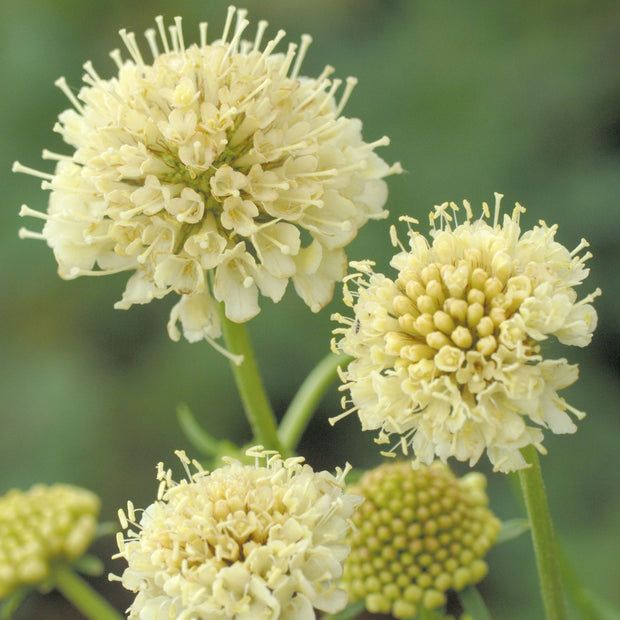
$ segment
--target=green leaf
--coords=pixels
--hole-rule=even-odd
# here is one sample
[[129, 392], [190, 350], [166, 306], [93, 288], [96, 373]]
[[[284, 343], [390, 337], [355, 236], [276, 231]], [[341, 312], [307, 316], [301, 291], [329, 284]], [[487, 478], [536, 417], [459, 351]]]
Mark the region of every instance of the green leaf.
[[120, 530], [120, 526], [118, 522], [114, 521], [106, 521], [98, 523], [96, 529], [94, 538], [97, 539], [102, 538], [108, 536], [114, 535]]
[[586, 589], [581, 591], [582, 603], [580, 607], [583, 613], [587, 607], [591, 613], [588, 617], [594, 620], [620, 620], [620, 611], [616, 609], [613, 609], [609, 603], [597, 594]]
[[580, 613], [583, 620], [620, 620], [620, 612], [616, 609], [614, 610], [610, 604], [599, 595], [591, 591], [589, 588], [582, 585], [580, 577], [570, 561], [570, 560], [559, 540], [557, 544], [560, 567], [565, 588], [573, 605]]
[[513, 519], [502, 522], [502, 526], [495, 544], [501, 544], [517, 538], [524, 533], [530, 530], [530, 525], [528, 520], [524, 518], [515, 518]]
[[104, 571], [104, 564], [98, 557], [91, 555], [84, 555], [71, 564], [78, 571], [89, 576], [100, 576]]
[[349, 604], [345, 609], [338, 613], [333, 615], [326, 615], [322, 616], [322, 620], [352, 620], [365, 610], [365, 602], [366, 601], [362, 600]]
[[417, 618], [420, 620], [445, 620], [446, 616], [444, 610], [430, 610], [421, 605]]
[[0, 603], [0, 620], [8, 620], [14, 614], [30, 592], [31, 588], [27, 586], [23, 586], [14, 591], [10, 596]]
[[491, 616], [480, 594], [475, 586], [471, 585], [459, 592], [459, 599], [465, 611], [471, 616], [472, 620], [491, 620]]

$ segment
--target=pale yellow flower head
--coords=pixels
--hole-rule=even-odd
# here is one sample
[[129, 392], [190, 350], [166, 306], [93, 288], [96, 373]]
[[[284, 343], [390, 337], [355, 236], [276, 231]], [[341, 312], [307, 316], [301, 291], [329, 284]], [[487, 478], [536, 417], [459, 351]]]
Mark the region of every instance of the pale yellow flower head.
[[186, 469], [187, 479], [174, 483], [170, 471], [159, 465], [157, 477], [160, 481], [158, 499], [138, 517], [130, 502], [127, 512], [119, 511], [121, 524], [127, 533], [118, 535], [119, 554], [129, 563], [121, 578], [124, 587], [138, 594], [128, 612], [130, 618], [187, 620], [198, 618], [241, 620], [315, 620], [314, 608], [332, 613], [344, 607], [348, 598], [336, 583], [342, 574], [342, 564], [349, 550], [345, 541], [349, 518], [360, 501], [358, 497], [344, 493], [344, 480], [348, 468], [332, 475], [327, 472], [316, 472], [300, 458], [281, 459], [279, 455], [259, 446], [246, 452], [257, 460], [253, 466], [245, 465], [233, 459], [226, 459], [226, 465], [211, 472], [204, 471], [196, 461], [190, 462], [184, 452], [176, 452]]
[[415, 618], [421, 606], [431, 611], [446, 604], [446, 591], [458, 591], [481, 580], [489, 570], [483, 558], [495, 542], [501, 526], [500, 522], [487, 507], [486, 478], [475, 471], [457, 479], [447, 467], [439, 462], [413, 469], [410, 462], [389, 462], [367, 472], [349, 490], [364, 497], [364, 502], [353, 516], [354, 527], [348, 537], [352, 549], [346, 561], [342, 581], [352, 601], [364, 600], [367, 610], [377, 613], [388, 613], [397, 618]]
[[357, 412], [364, 430], [380, 430], [378, 442], [386, 443], [396, 434], [403, 451], [413, 450], [417, 462], [430, 463], [437, 457], [445, 461], [451, 456], [474, 465], [485, 450], [495, 469], [506, 473], [527, 466], [519, 449], [532, 444], [542, 453], [543, 428], [555, 433], [571, 433], [577, 430], [567, 410], [580, 420], [585, 414], [571, 406], [556, 392], [576, 381], [579, 369], [564, 359], [546, 359], [544, 346], [550, 335], [566, 345], [586, 346], [590, 341], [598, 319], [591, 302], [600, 293], [599, 289], [580, 300], [575, 289], [589, 274], [585, 264], [591, 253], [579, 254], [587, 244], [584, 240], [571, 252], [554, 239], [558, 227], [541, 222], [530, 231], [521, 232], [519, 218], [524, 209], [519, 205], [500, 220], [500, 197], [497, 193], [493, 222], [486, 203], [481, 218], [475, 218], [467, 201], [461, 211], [455, 204], [444, 203], [431, 213], [431, 242], [411, 228], [416, 220], [409, 220], [409, 249], [403, 248], [392, 228], [392, 242], [402, 250], [390, 262], [398, 273], [394, 280], [373, 271], [372, 262], [352, 263], [357, 272], [348, 277], [344, 300], [353, 310], [353, 318], [334, 316], [344, 326], [333, 330], [339, 337], [333, 348], [355, 358], [342, 373], [343, 389], [350, 391], [350, 401], [345, 400], [346, 413]]
[[0, 497], [0, 599], [7, 597], [19, 587], [36, 585], [46, 580], [50, 574], [50, 565], [54, 562], [72, 562], [84, 554], [94, 538], [101, 501], [95, 494], [85, 489], [63, 484], [48, 486], [39, 484], [26, 491], [12, 490]]
[[259, 312], [259, 294], [279, 302], [289, 281], [314, 313], [331, 301], [334, 285], [346, 273], [345, 247], [369, 219], [383, 218], [387, 189], [382, 177], [401, 170], [398, 164], [390, 167], [374, 153], [374, 148], [388, 143], [386, 136], [371, 144], [362, 141], [360, 120], [340, 116], [356, 80], [330, 79], [334, 68], [328, 66], [317, 78], [300, 77], [300, 66], [312, 38], [307, 35], [278, 53], [284, 31], [264, 43], [267, 22], [261, 21], [250, 40], [246, 40], [246, 11], [230, 7], [222, 36], [207, 43], [207, 23], [200, 23], [200, 43], [186, 44], [180, 17], [168, 28], [159, 16], [156, 29], [145, 32], [152, 59], [146, 60], [133, 33], [120, 32], [129, 57], [112, 51], [119, 75], [102, 79], [89, 61], [85, 65], [84, 85], [75, 96], [62, 77], [57, 83], [74, 106], [61, 114], [55, 129], [74, 150], [67, 156], [44, 151], [43, 157], [57, 161], [53, 175], [15, 164], [13, 169], [44, 178], [43, 187], [51, 191], [47, 213], [40, 213], [24, 205], [20, 214], [45, 219], [42, 234], [22, 229], [21, 236], [44, 239], [54, 251], [61, 277], [69, 279], [84, 275], [102, 275], [125, 271], [130, 273], [124, 294], [115, 307], [123, 309], [174, 293], [181, 298], [172, 310], [168, 330], [173, 340], [181, 337], [177, 322], [189, 341], [220, 337], [217, 302], [223, 302], [228, 319], [245, 323]]

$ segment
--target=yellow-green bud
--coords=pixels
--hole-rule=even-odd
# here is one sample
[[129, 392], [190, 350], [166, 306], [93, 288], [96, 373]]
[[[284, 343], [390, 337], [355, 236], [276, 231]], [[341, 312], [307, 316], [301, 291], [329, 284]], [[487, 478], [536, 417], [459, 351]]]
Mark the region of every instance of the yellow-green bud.
[[72, 561], [84, 554], [94, 537], [101, 500], [93, 493], [81, 488], [63, 484], [56, 484], [51, 486], [36, 485], [28, 491], [12, 490], [0, 497], [0, 599], [7, 597], [17, 588], [23, 585], [35, 585], [45, 580], [49, 575], [51, 562], [59, 560]]
[[496, 540], [501, 523], [487, 507], [486, 478], [478, 473], [470, 473], [459, 479], [445, 465], [438, 463], [413, 469], [409, 462], [388, 462], [366, 473], [349, 491], [366, 499], [352, 517], [354, 528], [347, 538], [352, 550], [344, 565], [343, 583], [351, 601], [364, 600], [370, 612], [390, 613], [397, 618], [415, 617], [421, 604], [428, 609], [435, 609], [445, 605], [447, 589], [459, 590], [482, 579], [489, 569], [483, 557]]

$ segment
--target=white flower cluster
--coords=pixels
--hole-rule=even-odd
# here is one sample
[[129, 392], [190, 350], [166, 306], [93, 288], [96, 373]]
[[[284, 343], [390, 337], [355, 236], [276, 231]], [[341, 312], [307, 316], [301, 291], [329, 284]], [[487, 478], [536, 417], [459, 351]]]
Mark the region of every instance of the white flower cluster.
[[253, 42], [242, 38], [248, 24], [245, 11], [230, 7], [222, 37], [207, 45], [207, 23], [200, 24], [200, 43], [186, 47], [179, 17], [167, 33], [161, 16], [156, 21], [159, 31], [149, 30], [145, 34], [153, 57], [152, 65], [144, 60], [133, 33], [120, 32], [131, 59], [123, 59], [118, 49], [110, 53], [118, 68], [118, 77], [102, 80], [89, 61], [85, 65], [84, 84], [76, 98], [62, 77], [57, 82], [75, 107], [62, 113], [55, 128], [75, 151], [69, 157], [44, 151], [42, 157], [57, 160], [55, 174], [46, 174], [15, 163], [14, 170], [44, 177], [43, 188], [51, 190], [47, 214], [23, 206], [21, 214], [45, 219], [42, 234], [22, 229], [22, 237], [42, 238], [53, 248], [62, 278], [133, 271], [117, 308], [125, 309], [176, 292], [181, 298], [172, 312], [168, 328], [171, 338], [179, 339], [178, 321], [187, 340], [213, 339], [221, 336], [216, 300], [224, 303], [226, 316], [234, 322], [245, 322], [259, 313], [258, 294], [280, 301], [290, 279], [304, 302], [316, 313], [332, 298], [334, 283], [346, 274], [345, 247], [369, 219], [383, 217], [387, 191], [383, 176], [400, 171], [400, 165], [388, 166], [372, 150], [389, 142], [385, 137], [371, 144], [362, 141], [360, 120], [339, 116], [357, 80], [348, 78], [342, 96], [335, 98], [342, 80], [328, 78], [334, 69], [328, 66], [316, 79], [299, 77], [300, 66], [312, 38], [305, 34], [298, 49], [292, 42], [285, 53], [274, 52], [285, 33], [281, 31], [264, 46], [261, 41], [268, 23], [260, 21]]
[[591, 253], [578, 254], [587, 244], [584, 240], [572, 252], [554, 240], [557, 226], [548, 227], [544, 222], [522, 234], [519, 223], [520, 205], [499, 224], [501, 196], [497, 194], [494, 221], [488, 224], [489, 208], [484, 204], [484, 217], [474, 220], [470, 205], [465, 201], [465, 222], [457, 224], [457, 205], [444, 203], [431, 213], [432, 243], [409, 228], [409, 250], [400, 245], [393, 228], [392, 239], [403, 250], [390, 261], [399, 274], [395, 280], [374, 272], [370, 262], [352, 264], [359, 272], [348, 277], [359, 289], [353, 292], [345, 288], [345, 302], [354, 309], [354, 318], [334, 316], [344, 326], [333, 331], [342, 337], [332, 346], [354, 358], [342, 375], [345, 389], [349, 390], [352, 406], [344, 415], [357, 411], [365, 431], [380, 429], [379, 442], [387, 442], [392, 434], [401, 435], [401, 445], [405, 453], [412, 447], [418, 462], [431, 463], [436, 455], [444, 461], [450, 456], [475, 463], [485, 450], [496, 470], [507, 472], [527, 466], [519, 450], [531, 444], [544, 453], [542, 427], [557, 433], [572, 433], [577, 429], [566, 410], [580, 418], [584, 416], [556, 393], [576, 381], [579, 369], [564, 359], [544, 359], [540, 343], [554, 335], [562, 344], [584, 346], [590, 342], [598, 317], [590, 302], [600, 294], [599, 290], [578, 301], [575, 289], [589, 274], [585, 264]]
[[[343, 492], [347, 470], [338, 470], [335, 476], [325, 472], [315, 472], [298, 457], [282, 460], [278, 454], [258, 446], [246, 452], [257, 459], [254, 466], [244, 465], [233, 459], [226, 459], [226, 465], [211, 472], [204, 471], [197, 462], [189, 460], [184, 452], [176, 452], [186, 469], [187, 479], [177, 483], [172, 480], [172, 474], [160, 464], [158, 470], [160, 485], [157, 501], [148, 507], [137, 522], [134, 507], [129, 502], [127, 512], [119, 511], [121, 523], [127, 534], [118, 534], [119, 555], [129, 563], [121, 578], [123, 586], [138, 594], [129, 610], [129, 618], [187, 620], [198, 618], [241, 620], [315, 620], [314, 608], [332, 613], [345, 607], [347, 594], [337, 586], [349, 548], [345, 542], [349, 520], [361, 499]], [[197, 470], [190, 473], [189, 464]]]

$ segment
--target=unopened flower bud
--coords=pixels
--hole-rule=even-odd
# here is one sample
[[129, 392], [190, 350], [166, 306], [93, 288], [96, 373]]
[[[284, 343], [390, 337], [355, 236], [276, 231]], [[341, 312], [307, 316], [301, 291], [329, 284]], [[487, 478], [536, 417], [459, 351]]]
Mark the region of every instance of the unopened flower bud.
[[37, 584], [49, 577], [51, 561], [72, 561], [83, 555], [94, 537], [100, 505], [100, 500], [95, 494], [85, 489], [63, 484], [56, 484], [51, 486], [36, 485], [28, 491], [12, 490], [0, 498], [0, 599], [7, 597], [20, 586]]
[[[430, 611], [446, 604], [446, 591], [450, 589], [458, 591], [481, 580], [487, 573], [488, 567], [483, 557], [495, 541], [500, 528], [500, 522], [487, 507], [486, 480], [480, 473], [471, 473], [459, 479], [445, 465], [438, 463], [413, 469], [409, 462], [390, 462], [366, 473], [350, 491], [366, 499], [353, 516], [354, 529], [349, 535], [351, 552], [345, 563], [343, 582], [351, 601], [365, 600], [367, 610], [376, 613], [390, 613], [397, 618], [415, 617], [421, 604]], [[382, 544], [375, 544], [380, 536]]]

